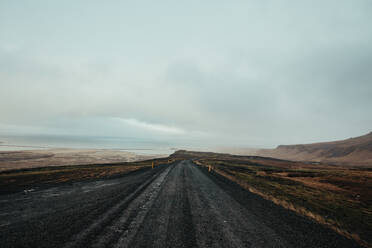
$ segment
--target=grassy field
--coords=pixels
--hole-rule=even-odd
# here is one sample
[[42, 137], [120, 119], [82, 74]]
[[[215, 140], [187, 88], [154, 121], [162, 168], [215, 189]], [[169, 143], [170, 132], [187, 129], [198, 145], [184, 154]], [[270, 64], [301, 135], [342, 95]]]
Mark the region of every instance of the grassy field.
[[201, 166], [210, 167], [213, 173], [217, 173], [228, 178], [254, 193], [258, 194], [284, 207], [311, 218], [321, 223], [329, 226], [338, 232], [366, 246], [371, 247], [372, 241], [372, 168], [340, 167], [341, 166], [295, 162], [264, 158], [223, 155], [208, 153], [200, 154], [194, 153], [190, 156], [183, 154], [178, 156], [190, 159], [194, 158], [194, 162]]

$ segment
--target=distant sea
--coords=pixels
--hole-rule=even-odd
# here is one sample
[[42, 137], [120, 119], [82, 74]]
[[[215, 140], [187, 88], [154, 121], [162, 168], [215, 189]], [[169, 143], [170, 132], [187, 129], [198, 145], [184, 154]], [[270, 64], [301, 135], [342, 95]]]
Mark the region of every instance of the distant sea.
[[124, 137], [105, 137], [83, 136], [44, 135], [13, 135], [15, 136], [0, 135], [0, 151], [23, 150], [48, 149], [62, 148], [81, 149], [99, 149], [118, 150], [132, 152], [139, 154], [172, 154], [175, 150], [182, 149], [187, 149], [187, 147], [178, 147], [176, 144], [168, 142], [146, 140], [138, 138]]

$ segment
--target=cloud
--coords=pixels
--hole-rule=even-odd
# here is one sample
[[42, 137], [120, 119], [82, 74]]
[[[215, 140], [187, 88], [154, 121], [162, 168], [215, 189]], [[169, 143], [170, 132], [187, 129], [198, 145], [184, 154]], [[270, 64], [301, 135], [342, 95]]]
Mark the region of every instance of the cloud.
[[180, 128], [169, 126], [161, 124], [148, 123], [146, 122], [140, 121], [136, 119], [131, 118], [129, 119], [125, 119], [119, 118], [120, 121], [138, 128], [143, 129], [150, 131], [159, 132], [169, 134], [178, 134], [178, 135], [182, 134], [186, 134], [186, 131]]
[[372, 124], [371, 75], [372, 56], [371, 5], [365, 1], [314, 1], [310, 3], [286, 1], [237, 1], [233, 3], [195, 2], [181, 6], [172, 2], [166, 5], [150, 3], [145, 11], [134, 3], [119, 3], [103, 7], [97, 2], [87, 5], [78, 2], [72, 10], [70, 3], [61, 2], [47, 6], [35, 4], [25, 7], [21, 4], [3, 1], [0, 8], [2, 41], [0, 45], [0, 123], [14, 132], [17, 126], [23, 132], [39, 130], [51, 132], [80, 133], [118, 136], [135, 135], [175, 141], [193, 139], [209, 144], [213, 143], [274, 146], [281, 143], [296, 143], [349, 137], [368, 132]]

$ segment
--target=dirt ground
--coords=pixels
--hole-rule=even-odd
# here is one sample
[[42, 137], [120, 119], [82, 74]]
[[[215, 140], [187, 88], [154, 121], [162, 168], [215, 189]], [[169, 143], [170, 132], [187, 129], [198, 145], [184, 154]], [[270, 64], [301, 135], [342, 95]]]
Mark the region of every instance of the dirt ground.
[[91, 164], [113, 163], [120, 162], [131, 162], [144, 160], [162, 157], [166, 157], [166, 155], [140, 155], [130, 152], [115, 150], [84, 149], [83, 149], [47, 149], [43, 150], [15, 151], [0, 151], [0, 171], [21, 169], [54, 166], [72, 165]]
[[40, 188], [9, 194], [0, 195], [0, 240], [3, 247], [153, 247], [284, 247], [288, 248], [293, 247], [361, 247], [354, 242], [325, 227], [285, 209], [243, 189], [236, 184], [189, 161], [179, 161], [166, 165], [160, 165], [153, 169], [150, 167], [127, 174], [121, 177], [63, 184], [53, 187]]

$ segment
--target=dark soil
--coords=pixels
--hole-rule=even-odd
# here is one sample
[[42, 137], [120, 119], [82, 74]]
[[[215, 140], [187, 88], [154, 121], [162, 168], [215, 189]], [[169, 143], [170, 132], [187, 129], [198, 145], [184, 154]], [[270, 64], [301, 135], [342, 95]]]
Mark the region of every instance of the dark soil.
[[181, 161], [151, 169], [146, 169], [116, 178], [74, 183], [10, 194], [0, 195], [0, 247], [208, 247], [360, 247], [355, 242], [347, 239], [328, 229], [305, 218], [301, 217], [241, 188], [236, 184], [216, 174], [209, 173], [188, 161]]

